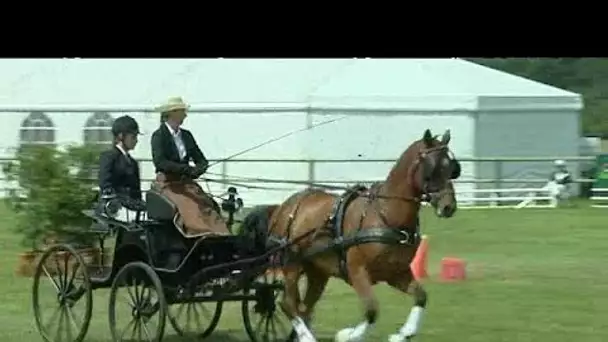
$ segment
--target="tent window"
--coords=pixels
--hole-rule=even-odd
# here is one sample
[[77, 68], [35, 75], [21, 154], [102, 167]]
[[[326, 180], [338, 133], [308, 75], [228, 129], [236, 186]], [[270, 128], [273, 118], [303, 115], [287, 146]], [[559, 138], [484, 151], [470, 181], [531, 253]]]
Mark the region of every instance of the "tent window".
[[55, 128], [52, 121], [45, 113], [36, 111], [38, 112], [32, 112], [25, 118], [21, 124], [20, 133], [20, 145], [54, 145], [55, 141]]
[[113, 118], [106, 112], [96, 112], [91, 115], [87, 120], [85, 124], [84, 133], [84, 140], [85, 144], [112, 145], [114, 139], [111, 131], [111, 127], [113, 123]]

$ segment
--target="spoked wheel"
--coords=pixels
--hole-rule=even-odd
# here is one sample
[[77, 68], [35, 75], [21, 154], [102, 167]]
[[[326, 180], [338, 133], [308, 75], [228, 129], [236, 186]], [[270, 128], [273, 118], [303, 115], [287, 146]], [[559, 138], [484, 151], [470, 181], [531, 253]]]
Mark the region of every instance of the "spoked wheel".
[[123, 267], [118, 273], [112, 285], [109, 302], [109, 314], [110, 328], [113, 341], [139, 341], [160, 342], [164, 334], [167, 306], [160, 279], [152, 268], [143, 262], [132, 262]]
[[33, 286], [33, 306], [37, 328], [46, 342], [62, 341], [71, 342], [81, 342], [86, 335], [90, 322], [92, 310], [92, 289], [84, 260], [73, 248], [67, 245], [58, 245], [46, 250], [36, 268]]
[[284, 287], [283, 282], [278, 273], [272, 272], [258, 277], [252, 284], [250, 289], [246, 289], [247, 294], [253, 292], [256, 296], [256, 301], [250, 301], [244, 300], [242, 303], [242, 311], [244, 326], [252, 342], [277, 342], [294, 341], [296, 336], [289, 319], [283, 312], [279, 303], [281, 299]]
[[190, 302], [188, 303], [176, 304], [169, 306], [168, 318], [170, 323], [175, 331], [181, 336], [188, 337], [193, 337], [201, 339], [209, 336], [214, 330], [218, 324], [222, 313], [223, 302]]

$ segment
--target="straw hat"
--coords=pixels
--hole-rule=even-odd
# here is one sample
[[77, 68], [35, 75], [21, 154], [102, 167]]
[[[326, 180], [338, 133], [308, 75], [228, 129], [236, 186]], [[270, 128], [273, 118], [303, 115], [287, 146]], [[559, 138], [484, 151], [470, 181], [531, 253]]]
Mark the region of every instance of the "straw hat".
[[164, 103], [159, 106], [158, 106], [154, 109], [159, 112], [164, 113], [176, 110], [188, 110], [190, 107], [190, 105], [186, 104], [182, 98], [180, 97], [171, 97]]

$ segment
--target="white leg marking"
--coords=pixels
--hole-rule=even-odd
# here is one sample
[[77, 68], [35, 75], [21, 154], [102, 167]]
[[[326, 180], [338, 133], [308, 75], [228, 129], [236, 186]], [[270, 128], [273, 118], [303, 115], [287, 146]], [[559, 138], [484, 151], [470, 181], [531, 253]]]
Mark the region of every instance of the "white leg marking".
[[305, 323], [300, 317], [295, 317], [291, 322], [297, 334], [298, 340], [300, 342], [317, 342], [316, 338], [314, 336]]
[[367, 332], [372, 326], [367, 322], [363, 322], [353, 328], [346, 328], [339, 331], [335, 336], [335, 342], [360, 342], [364, 341], [364, 338]]
[[400, 329], [398, 333], [393, 335], [389, 336], [389, 342], [403, 342], [408, 341], [408, 339], [414, 336], [418, 333], [420, 327], [423, 314], [424, 308], [418, 306], [414, 306], [411, 311], [406, 322]]

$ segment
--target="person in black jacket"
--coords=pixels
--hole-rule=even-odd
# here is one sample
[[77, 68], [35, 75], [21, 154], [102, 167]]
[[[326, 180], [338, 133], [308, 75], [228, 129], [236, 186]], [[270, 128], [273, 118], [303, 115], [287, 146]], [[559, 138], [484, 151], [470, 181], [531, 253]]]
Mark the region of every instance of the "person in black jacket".
[[137, 162], [128, 154], [136, 145], [138, 141], [139, 129], [138, 123], [131, 116], [123, 116], [118, 118], [113, 122], [112, 131], [115, 141], [115, 146], [101, 154], [99, 165], [99, 173], [98, 178], [101, 195], [101, 200], [106, 202], [117, 197], [124, 207], [130, 210], [137, 211], [141, 211], [145, 210], [145, 204], [142, 200], [140, 174], [139, 168]]
[[181, 127], [187, 115], [186, 112], [189, 107], [180, 97], [169, 98], [166, 104], [161, 105], [157, 109], [161, 114], [161, 125], [152, 135], [151, 146], [154, 166], [157, 174], [154, 189], [164, 195], [176, 205], [183, 220], [184, 227], [179, 227], [184, 234], [194, 236], [206, 233], [218, 233], [225, 234], [230, 232], [220, 215], [219, 206], [203, 190], [194, 180], [204, 174], [210, 164], [196, 142], [191, 132]]

